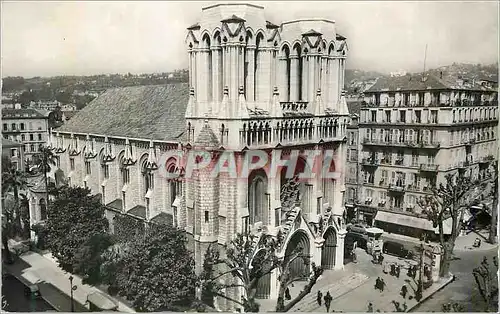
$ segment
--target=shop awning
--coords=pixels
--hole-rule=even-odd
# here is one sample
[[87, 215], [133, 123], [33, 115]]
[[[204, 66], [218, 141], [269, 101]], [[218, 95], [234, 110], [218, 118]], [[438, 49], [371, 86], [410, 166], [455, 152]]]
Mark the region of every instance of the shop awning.
[[394, 213], [382, 211], [379, 210], [375, 216], [375, 220], [394, 224], [406, 226], [423, 230], [434, 231], [433, 227], [432, 222], [426, 219], [412, 216]]
[[109, 311], [118, 309], [117, 308], [117, 304], [112, 300], [103, 294], [98, 292], [93, 292], [87, 296], [87, 300], [94, 305], [100, 309], [104, 310], [104, 311], [108, 310]]

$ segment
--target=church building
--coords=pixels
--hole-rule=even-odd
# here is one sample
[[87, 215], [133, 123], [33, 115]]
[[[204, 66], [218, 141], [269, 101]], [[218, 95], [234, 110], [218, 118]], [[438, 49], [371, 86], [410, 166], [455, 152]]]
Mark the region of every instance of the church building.
[[[253, 4], [235, 3], [215, 5], [203, 8], [198, 22], [187, 28], [185, 43], [189, 65], [189, 83], [115, 88], [104, 92], [49, 137], [49, 145], [57, 155], [58, 165], [71, 185], [87, 187], [100, 196], [106, 206], [112, 232], [120, 232], [116, 217], [127, 217], [143, 224], [170, 224], [186, 231], [195, 254], [196, 268], [200, 270], [204, 254], [210, 244], [226, 245], [237, 233], [250, 232], [258, 236], [263, 234], [280, 235], [278, 255], [284, 257], [298, 246], [311, 261], [327, 269], [342, 270], [344, 261], [345, 211], [343, 206], [346, 151], [346, 128], [350, 120], [343, 88], [346, 56], [348, 52], [346, 38], [337, 33], [335, 21], [325, 19], [303, 19], [274, 23], [266, 19], [264, 8]], [[286, 175], [287, 167], [280, 167], [278, 176], [270, 173], [271, 161], [245, 176], [234, 177], [223, 171], [214, 176], [210, 167], [197, 167], [191, 172], [184, 156], [194, 150], [206, 152], [214, 160], [228, 152], [232, 154], [237, 170], [249, 165], [248, 155], [257, 150], [285, 161], [298, 152], [299, 157], [292, 176]], [[338, 175], [327, 179], [303, 157], [308, 151], [331, 152], [334, 161], [328, 166]], [[257, 297], [276, 299], [278, 294], [277, 270], [259, 281]], [[301, 261], [292, 263], [292, 273], [306, 274], [311, 264]], [[242, 291], [232, 288], [225, 292], [233, 298], [240, 299]], [[297, 179], [308, 168], [317, 175], [304, 179]], [[235, 308], [228, 302], [219, 301], [219, 308]], [[257, 251], [259, 243], [258, 237], [255, 244]]]

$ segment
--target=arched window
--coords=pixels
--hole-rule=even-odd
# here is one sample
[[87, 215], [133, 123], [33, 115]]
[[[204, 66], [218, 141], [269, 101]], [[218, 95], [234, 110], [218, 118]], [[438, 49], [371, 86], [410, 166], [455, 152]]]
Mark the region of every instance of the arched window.
[[142, 159], [140, 164], [141, 166], [141, 176], [142, 194], [144, 195], [154, 188], [153, 184], [154, 180], [154, 176], [151, 169], [150, 170], [147, 166], [148, 155], [146, 154], [145, 154]]
[[211, 45], [210, 36], [206, 33], [203, 38], [203, 46], [206, 50], [207, 48], [206, 55], [206, 68], [207, 74], [206, 79], [207, 79], [206, 83], [207, 93], [207, 101], [212, 101], [213, 94], [212, 92], [213, 90], [212, 83], [213, 85], [212, 72], [213, 67], [212, 62], [212, 56]]
[[254, 61], [255, 66], [254, 71], [254, 89], [255, 101], [259, 100], [259, 83], [262, 78], [262, 74], [263, 69], [261, 65], [261, 62], [263, 58], [263, 53], [260, 49], [264, 38], [262, 33], [259, 33], [256, 37], [256, 47]]
[[102, 150], [100, 154], [101, 173], [101, 176], [103, 180], [105, 180], [109, 178], [109, 166], [104, 157], [104, 150]]
[[125, 164], [125, 160], [123, 152], [119, 159], [119, 163], [121, 179], [122, 185], [125, 185], [129, 183], [130, 181], [130, 169]]
[[269, 224], [269, 215], [267, 187], [267, 176], [263, 170], [256, 170], [250, 174], [248, 184], [249, 185], [248, 192], [249, 224], [252, 225], [258, 222], [262, 222], [265, 225]]
[[39, 200], [40, 214], [40, 219], [42, 220], [46, 220], [47, 218], [47, 211], [45, 199], [44, 200], [43, 198]]

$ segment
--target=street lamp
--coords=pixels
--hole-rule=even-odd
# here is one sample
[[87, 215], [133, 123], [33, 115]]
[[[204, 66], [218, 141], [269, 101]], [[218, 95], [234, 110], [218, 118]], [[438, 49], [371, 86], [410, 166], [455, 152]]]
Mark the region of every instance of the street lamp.
[[77, 286], [75, 285], [73, 285], [73, 276], [71, 276], [69, 277], [70, 285], [70, 290], [71, 306], [71, 312], [74, 312], [74, 306], [73, 291], [77, 290]]

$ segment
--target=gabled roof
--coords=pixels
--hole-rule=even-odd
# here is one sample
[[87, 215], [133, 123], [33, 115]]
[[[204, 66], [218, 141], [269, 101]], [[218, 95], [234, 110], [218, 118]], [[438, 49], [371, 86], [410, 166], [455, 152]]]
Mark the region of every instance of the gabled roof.
[[145, 219], [146, 219], [146, 207], [139, 205], [137, 205], [135, 206], [126, 213]]
[[110, 89], [99, 96], [76, 114], [57, 131], [64, 132], [89, 133], [111, 136], [120, 136], [158, 140], [166, 140], [177, 141], [182, 138], [185, 127], [185, 114], [188, 101], [189, 89], [186, 83], [127, 87]]
[[347, 38], [337, 33], [336, 35], [336, 39], [339, 40], [344, 40]]
[[201, 130], [195, 142], [195, 146], [209, 147], [213, 147], [221, 145], [220, 144], [217, 137], [207, 122], [205, 124]]
[[151, 222], [160, 225], [173, 225], [173, 216], [164, 212], [162, 212], [160, 213], [151, 219]]
[[122, 200], [120, 199], [115, 199], [115, 200], [105, 206], [110, 207], [114, 209], [121, 210], [122, 210], [123, 206], [122, 204]]
[[237, 16], [233, 14], [232, 16], [228, 18], [221, 21], [221, 22], [226, 23], [236, 23], [245, 22], [246, 20]]
[[202, 27], [198, 24], [200, 23], [196, 23], [187, 28], [189, 30], [194, 30], [199, 29]]
[[302, 36], [320, 36], [323, 34], [316, 31], [313, 29], [312, 29], [308, 31], [307, 32], [302, 34]]
[[279, 28], [279, 26], [269, 21], [266, 21], [266, 28], [270, 29], [274, 29]]

